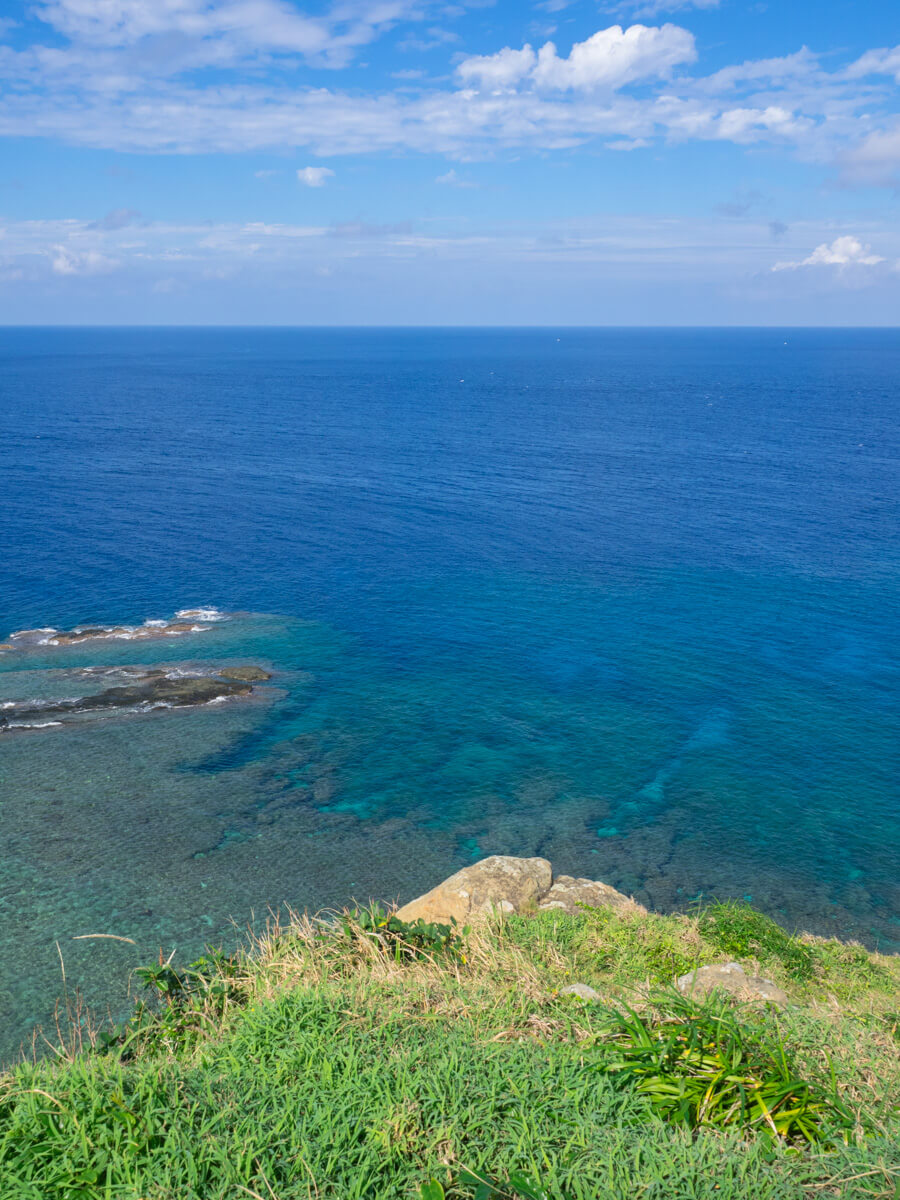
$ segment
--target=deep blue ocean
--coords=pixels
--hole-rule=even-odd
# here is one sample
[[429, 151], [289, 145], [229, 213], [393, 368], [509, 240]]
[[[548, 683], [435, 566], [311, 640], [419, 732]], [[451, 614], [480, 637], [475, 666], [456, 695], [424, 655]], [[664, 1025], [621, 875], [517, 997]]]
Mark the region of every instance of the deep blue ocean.
[[[658, 909], [686, 908], [700, 896], [745, 896], [788, 925], [900, 950], [900, 620], [900, 331], [451, 330], [439, 331], [4, 329], [0, 337], [0, 634], [25, 627], [144, 621], [203, 604], [234, 614], [203, 633], [154, 643], [101, 642], [0, 656], [0, 701], [72, 694], [83, 666], [239, 661], [266, 664], [276, 675], [261, 699], [0, 735], [0, 1024], [6, 1053], [49, 1015], [60, 988], [59, 945], [69, 981], [97, 1005], [122, 1005], [130, 967], [163, 951], [185, 958], [283, 903], [312, 908], [372, 897], [408, 899], [471, 860], [493, 852], [550, 857], [557, 871], [600, 878]], [[135, 941], [77, 940], [101, 932]]]

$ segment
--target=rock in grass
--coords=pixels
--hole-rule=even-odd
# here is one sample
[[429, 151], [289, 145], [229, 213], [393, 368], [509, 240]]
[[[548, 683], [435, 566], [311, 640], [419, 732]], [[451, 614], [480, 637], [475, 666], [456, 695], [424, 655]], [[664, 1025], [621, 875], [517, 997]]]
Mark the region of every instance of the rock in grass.
[[593, 988], [588, 985], [580, 983], [574, 983], [560, 990], [559, 996], [565, 996], [572, 995], [577, 997], [583, 1001], [591, 1003], [600, 1003], [602, 999], [601, 995]]
[[647, 910], [631, 898], [602, 882], [562, 875], [557, 877], [549, 891], [541, 900], [538, 906], [539, 911], [552, 910], [556, 909], [574, 915], [580, 913], [579, 905], [586, 905], [595, 908], [609, 907], [643, 914]]
[[462, 869], [428, 892], [400, 908], [395, 915], [401, 920], [411, 922], [421, 919], [429, 923], [450, 923], [451, 919], [462, 925], [495, 912], [502, 914], [517, 913], [532, 907], [551, 890], [552, 870], [549, 860], [541, 858], [523, 858], [495, 855]]
[[748, 976], [738, 962], [708, 965], [677, 978], [677, 988], [685, 995], [699, 999], [718, 989], [744, 999], [761, 999], [770, 1003], [784, 1005], [788, 1003], [788, 995], [771, 981], [758, 976]]

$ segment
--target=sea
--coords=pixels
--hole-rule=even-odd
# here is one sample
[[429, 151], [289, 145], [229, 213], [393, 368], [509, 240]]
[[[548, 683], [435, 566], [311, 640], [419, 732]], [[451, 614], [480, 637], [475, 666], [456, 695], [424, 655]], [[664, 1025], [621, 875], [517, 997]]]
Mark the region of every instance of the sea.
[[100, 1012], [124, 1010], [134, 966], [163, 957], [185, 963], [209, 945], [231, 945], [277, 912], [409, 899], [485, 854], [543, 855], [557, 872], [604, 880], [658, 911], [687, 910], [709, 898], [745, 898], [787, 926], [900, 952], [900, 331], [885, 329], [7, 329], [0, 330], [0, 643], [14, 630], [139, 625], [197, 607], [217, 610], [182, 637], [110, 638], [55, 646], [40, 637], [0, 654], [0, 702], [78, 697], [124, 669], [261, 665], [273, 675], [247, 699], [0, 730], [0, 1049], [9, 1060], [38, 1025], [49, 1031], [63, 986]]

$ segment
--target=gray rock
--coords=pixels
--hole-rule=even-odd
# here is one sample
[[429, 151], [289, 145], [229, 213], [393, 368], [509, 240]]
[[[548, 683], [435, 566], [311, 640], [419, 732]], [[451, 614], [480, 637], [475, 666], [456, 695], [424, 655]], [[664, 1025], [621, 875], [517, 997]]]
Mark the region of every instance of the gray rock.
[[522, 858], [507, 856], [491, 856], [459, 871], [433, 889], [400, 908], [395, 915], [401, 920], [449, 923], [452, 917], [459, 925], [494, 912], [503, 914], [516, 913], [532, 906], [551, 889], [552, 865], [544, 858]]
[[32, 722], [40, 726], [52, 723], [62, 723], [69, 719], [114, 714], [121, 711], [144, 711], [157, 707], [175, 708], [204, 704], [227, 697], [251, 694], [253, 690], [251, 683], [202, 675], [171, 677], [163, 670], [149, 670], [127, 685], [107, 688], [99, 693], [78, 698], [53, 701], [21, 701], [4, 710], [0, 728], [7, 728], [14, 725], [26, 727]]
[[583, 878], [576, 878], [568, 876], [558, 876], [550, 889], [538, 905], [539, 911], [556, 909], [574, 915], [580, 911], [579, 904], [597, 908], [608, 907], [642, 913], [646, 910], [629, 897], [604, 883]]
[[559, 994], [563, 996], [573, 995], [586, 1002], [595, 1003], [601, 1002], [602, 998], [600, 994], [593, 988], [588, 985], [580, 983], [574, 983], [562, 989]]
[[770, 1003], [784, 1005], [788, 1003], [788, 994], [769, 980], [756, 976], [748, 976], [738, 962], [708, 965], [677, 978], [677, 988], [685, 995], [700, 999], [717, 989], [744, 999], [761, 999]]

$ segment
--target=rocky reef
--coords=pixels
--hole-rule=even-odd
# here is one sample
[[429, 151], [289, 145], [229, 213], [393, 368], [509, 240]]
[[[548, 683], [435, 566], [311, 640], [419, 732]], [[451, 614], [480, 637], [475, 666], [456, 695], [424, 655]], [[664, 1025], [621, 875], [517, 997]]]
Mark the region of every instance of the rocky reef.
[[52, 627], [44, 627], [15, 631], [9, 635], [7, 641], [0, 643], [0, 651], [52, 646], [57, 647], [68, 646], [96, 640], [145, 640], [204, 632], [210, 628], [210, 623], [224, 619], [226, 615], [213, 608], [180, 609], [172, 619], [149, 619], [138, 625], [78, 625], [69, 630], [59, 630]]
[[[203, 705], [253, 693], [253, 684], [271, 679], [269, 672], [258, 666], [235, 666], [216, 671], [165, 669], [130, 670], [128, 682], [106, 688], [99, 692], [71, 699], [9, 701], [0, 706], [0, 732], [23, 728], [39, 728], [125, 712], [147, 712], [157, 709]], [[89, 668], [83, 675], [90, 675]]]

